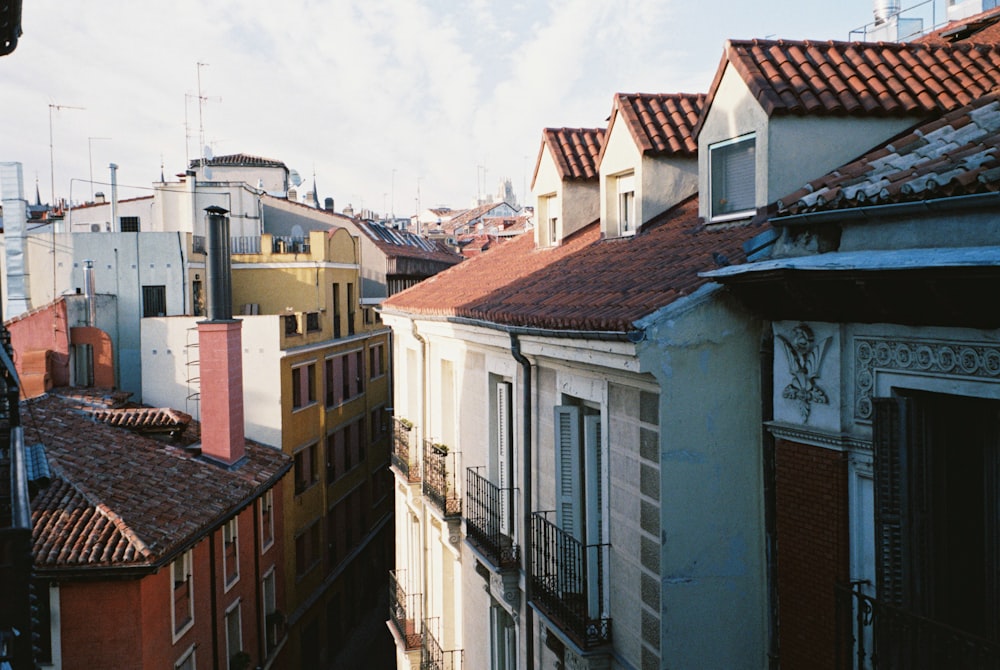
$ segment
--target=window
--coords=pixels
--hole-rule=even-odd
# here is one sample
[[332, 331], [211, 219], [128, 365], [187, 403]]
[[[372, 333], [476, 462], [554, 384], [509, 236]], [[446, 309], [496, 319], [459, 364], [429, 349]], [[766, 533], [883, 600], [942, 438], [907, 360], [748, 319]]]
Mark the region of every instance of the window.
[[369, 378], [374, 379], [385, 374], [385, 349], [383, 343], [372, 343], [369, 348]]
[[606, 459], [603, 452], [600, 414], [598, 410], [582, 404], [555, 406], [556, 484], [556, 521], [561, 530], [575, 538], [585, 547], [584, 568], [586, 593], [580, 595], [586, 599], [589, 615], [593, 618], [599, 618], [609, 610], [608, 589], [603, 587], [608, 584], [608, 561], [601, 561], [602, 546], [608, 536], [605, 526], [607, 518]]
[[266, 549], [274, 542], [274, 515], [273, 508], [274, 500], [273, 489], [269, 489], [259, 500], [261, 532], [261, 552]]
[[[1000, 567], [995, 547], [1000, 527], [1000, 419], [1000, 401], [924, 392], [909, 392], [905, 395], [874, 399], [873, 441], [875, 461], [875, 535], [878, 600], [976, 636], [994, 639], [1000, 624]], [[876, 644], [889, 656], [900, 642], [887, 625], [882, 632], [875, 626]]]
[[494, 424], [492, 434], [496, 448], [491, 451], [491, 468], [494, 482], [499, 490], [500, 502], [500, 533], [508, 538], [513, 536], [511, 489], [513, 478], [513, 459], [511, 397], [512, 391], [512, 383], [504, 381], [498, 381], [495, 386]]
[[174, 665], [174, 670], [196, 670], [196, 659], [195, 652], [196, 648], [193, 644], [181, 657]]
[[292, 404], [293, 410], [301, 408], [316, 402], [315, 385], [315, 364], [308, 364], [292, 368]]
[[269, 655], [276, 647], [282, 633], [284, 621], [277, 609], [276, 594], [276, 575], [273, 568], [262, 578], [262, 595], [265, 630], [266, 654]]
[[358, 465], [364, 458], [365, 451], [364, 434], [364, 421], [359, 419], [342, 427], [327, 438], [327, 484], [332, 483]]
[[388, 427], [389, 417], [388, 413], [385, 409], [384, 405], [380, 405], [372, 410], [370, 417], [370, 424], [369, 441], [374, 444], [388, 433]]
[[234, 664], [234, 657], [243, 650], [242, 643], [241, 608], [241, 604], [238, 600], [225, 614], [226, 640], [227, 657], [231, 668]]
[[223, 564], [226, 586], [228, 587], [237, 581], [239, 574], [238, 522], [238, 518], [234, 517], [225, 523], [223, 527]]
[[635, 208], [635, 178], [633, 172], [616, 177], [616, 184], [619, 230], [619, 235], [630, 235], [634, 234], [638, 224]]
[[506, 610], [495, 601], [491, 600], [490, 614], [491, 622], [491, 656], [491, 663], [490, 670], [515, 670], [517, 666], [516, 630], [514, 620]]
[[288, 336], [299, 334], [299, 329], [298, 316], [294, 314], [289, 314], [282, 317], [284, 321], [284, 327], [285, 335]]
[[140, 231], [140, 220], [138, 216], [119, 216], [120, 224], [120, 228], [121, 232], [134, 232], [136, 233]]
[[755, 187], [756, 168], [755, 159], [755, 135], [749, 135], [713, 145], [709, 149], [711, 206], [711, 219], [728, 218], [737, 218], [751, 214], [754, 210], [756, 198]]
[[349, 335], [353, 335], [355, 332], [355, 325], [356, 309], [354, 293], [355, 295], [355, 286], [352, 282], [346, 285], [347, 293], [347, 330]]
[[551, 246], [555, 244], [557, 240], [558, 210], [558, 204], [557, 195], [539, 196], [539, 206], [538, 219], [541, 224], [538, 237], [538, 242], [540, 246]]
[[316, 462], [316, 445], [312, 444], [297, 451], [294, 455], [295, 485], [295, 494], [298, 495], [316, 483], [317, 479]]
[[364, 389], [363, 380], [363, 350], [358, 350], [347, 354], [337, 355], [326, 359], [326, 407], [333, 407], [362, 394]]
[[166, 308], [165, 285], [157, 286], [142, 286], [143, 317], [159, 317], [166, 316]]
[[194, 614], [193, 601], [192, 552], [189, 550], [173, 561], [171, 568], [173, 597], [172, 598], [172, 614], [175, 636], [181, 634], [185, 629], [193, 624]]
[[340, 287], [340, 283], [332, 283], [333, 320], [334, 338], [340, 338], [342, 333], [341, 328], [341, 308]]
[[192, 283], [192, 296], [193, 316], [203, 316], [205, 308], [203, 290], [203, 284], [201, 280], [194, 280]]
[[314, 567], [319, 560], [320, 556], [320, 523], [316, 521], [296, 537], [295, 541], [296, 555], [296, 572], [297, 576], [301, 577]]
[[316, 332], [321, 330], [321, 322], [319, 312], [309, 312], [305, 314], [306, 322], [306, 332]]

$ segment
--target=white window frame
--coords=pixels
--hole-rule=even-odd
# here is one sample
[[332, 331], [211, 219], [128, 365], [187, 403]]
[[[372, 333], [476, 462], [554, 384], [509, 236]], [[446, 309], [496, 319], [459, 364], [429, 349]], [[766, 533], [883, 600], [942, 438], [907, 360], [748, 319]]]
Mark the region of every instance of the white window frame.
[[[225, 583], [224, 592], [228, 592], [240, 580], [239, 547], [239, 537], [238, 516], [232, 518], [224, 523], [222, 531], [223, 543], [223, 579]], [[227, 559], [228, 550], [227, 546], [230, 542], [234, 544], [235, 552], [235, 569], [233, 578], [229, 580], [229, 567]]]
[[518, 634], [517, 623], [503, 607], [494, 600], [490, 607], [490, 637], [491, 655], [490, 670], [517, 670], [517, 640]]
[[[234, 654], [243, 650], [241, 599], [237, 598], [226, 610], [224, 616], [224, 625], [226, 633], [226, 661], [227, 667]], [[234, 612], [238, 623], [237, 630], [239, 639], [236, 650], [232, 649], [232, 641], [230, 638], [230, 617]]]
[[[708, 152], [709, 209], [710, 221], [717, 222], [747, 218], [753, 215], [756, 210], [756, 157], [757, 153], [756, 140], [756, 133], [750, 133], [709, 145]], [[716, 199], [714, 178], [716, 155], [717, 151], [749, 142], [753, 148], [753, 165], [750, 172], [751, 182], [752, 201], [749, 206], [736, 210], [721, 212], [717, 213], [715, 203]]]
[[[608, 456], [602, 426], [602, 412], [584, 412], [582, 406], [567, 404], [554, 407], [556, 486], [556, 525], [586, 546], [609, 544], [609, 497]], [[587, 599], [589, 616], [596, 619], [607, 615], [610, 609], [610, 561], [599, 562], [599, 552], [604, 550], [599, 546], [585, 551], [585, 559], [588, 574], [598, 574], [598, 564], [603, 567], [600, 578], [604, 585], [602, 599], [598, 591], [598, 580], [587, 580]]]
[[616, 199], [618, 232], [620, 236], [629, 236], [634, 235], [639, 227], [636, 204], [635, 173], [631, 171], [614, 177]]
[[[194, 626], [195, 618], [193, 572], [193, 550], [189, 549], [171, 563], [169, 581], [170, 593], [172, 641], [175, 643]], [[186, 577], [188, 592], [188, 623], [178, 630], [177, 624], [178, 620], [176, 609], [175, 588], [175, 565], [181, 561], [181, 570]]]
[[558, 238], [557, 236], [558, 214], [558, 194], [552, 193], [540, 197], [542, 207], [539, 213], [540, 221], [544, 221], [544, 225], [539, 240], [540, 246], [556, 246]]
[[197, 666], [197, 658], [195, 652], [196, 648], [196, 644], [192, 644], [183, 653], [174, 664], [174, 670], [181, 670], [190, 659], [191, 663], [190, 667], [192, 670], [196, 670]]
[[501, 510], [500, 533], [516, 542], [517, 535], [513, 509], [514, 501], [512, 496], [514, 476], [513, 407], [513, 386], [511, 382], [502, 379], [495, 382], [495, 426], [496, 448], [495, 483], [499, 490]]
[[[261, 532], [262, 545], [259, 553], [264, 554], [270, 547], [274, 545], [275, 539], [274, 512], [274, 488], [267, 490], [260, 498], [260, 509], [259, 520]], [[265, 525], [264, 511], [268, 510], [267, 521], [267, 525]], [[269, 533], [265, 532], [269, 529]]]

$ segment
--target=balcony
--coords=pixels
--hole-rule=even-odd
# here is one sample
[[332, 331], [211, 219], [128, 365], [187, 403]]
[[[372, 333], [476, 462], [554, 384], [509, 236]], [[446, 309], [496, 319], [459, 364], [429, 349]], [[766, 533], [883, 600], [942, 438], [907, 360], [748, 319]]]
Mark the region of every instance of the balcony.
[[431, 631], [434, 627], [430, 621], [424, 621], [424, 628], [423, 643], [421, 651], [421, 657], [420, 670], [462, 670], [464, 657], [464, 651], [459, 649], [444, 651]]
[[901, 608], [887, 604], [850, 587], [838, 585], [836, 589], [837, 605], [836, 667], [872, 670], [895, 668], [922, 670], [945, 668], [952, 670], [967, 670], [1000, 667], [1000, 643], [981, 638], [943, 623], [926, 618]]
[[548, 518], [555, 512], [534, 512], [532, 516], [532, 603], [559, 627], [571, 639], [584, 650], [611, 642], [612, 622], [604, 613], [605, 580], [604, 574], [608, 561], [609, 544], [586, 545], [561, 529]]
[[429, 499], [446, 518], [455, 517], [460, 517], [462, 513], [462, 501], [458, 489], [458, 452], [451, 450], [446, 446], [425, 439], [423, 454], [423, 491], [425, 498]]
[[415, 436], [414, 426], [405, 420], [393, 418], [393, 448], [390, 456], [392, 465], [409, 483], [420, 482], [419, 464], [411, 459], [416, 455], [414, 446]]
[[405, 650], [415, 650], [422, 648], [423, 638], [420, 614], [421, 593], [407, 594], [403, 585], [405, 581], [405, 569], [396, 571], [390, 571], [389, 588], [390, 620], [399, 638], [403, 642]]
[[520, 556], [520, 548], [512, 539], [513, 525], [517, 516], [514, 512], [517, 490], [509, 488], [501, 489], [480, 474], [481, 468], [467, 468], [465, 513], [467, 538], [498, 569], [515, 569], [519, 566]]

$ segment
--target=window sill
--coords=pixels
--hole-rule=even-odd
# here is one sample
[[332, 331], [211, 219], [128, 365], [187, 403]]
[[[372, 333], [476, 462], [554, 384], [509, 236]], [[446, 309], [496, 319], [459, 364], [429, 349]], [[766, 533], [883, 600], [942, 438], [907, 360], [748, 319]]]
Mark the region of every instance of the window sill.
[[292, 413], [294, 414], [301, 411], [308, 409], [318, 404], [315, 400], [308, 403], [297, 407], [293, 406], [292, 409]]
[[738, 212], [718, 215], [710, 217], [709, 222], [710, 224], [717, 223], [729, 222], [744, 219], [749, 219], [753, 217], [756, 212], [755, 208]]

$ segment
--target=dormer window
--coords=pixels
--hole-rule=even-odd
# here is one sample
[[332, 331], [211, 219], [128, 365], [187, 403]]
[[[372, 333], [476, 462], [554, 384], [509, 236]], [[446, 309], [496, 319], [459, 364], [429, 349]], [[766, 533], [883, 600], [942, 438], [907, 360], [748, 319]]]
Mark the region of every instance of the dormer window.
[[622, 236], [634, 234], [638, 224], [635, 206], [635, 180], [634, 173], [630, 172], [616, 177], [616, 186], [618, 209], [619, 232]]
[[557, 195], [540, 196], [538, 200], [539, 204], [538, 220], [540, 224], [538, 240], [539, 246], [553, 246], [557, 244], [558, 206], [558, 202]]
[[711, 220], [716, 221], [744, 218], [752, 214], [755, 209], [755, 134], [750, 134], [715, 144], [709, 147], [711, 207]]

